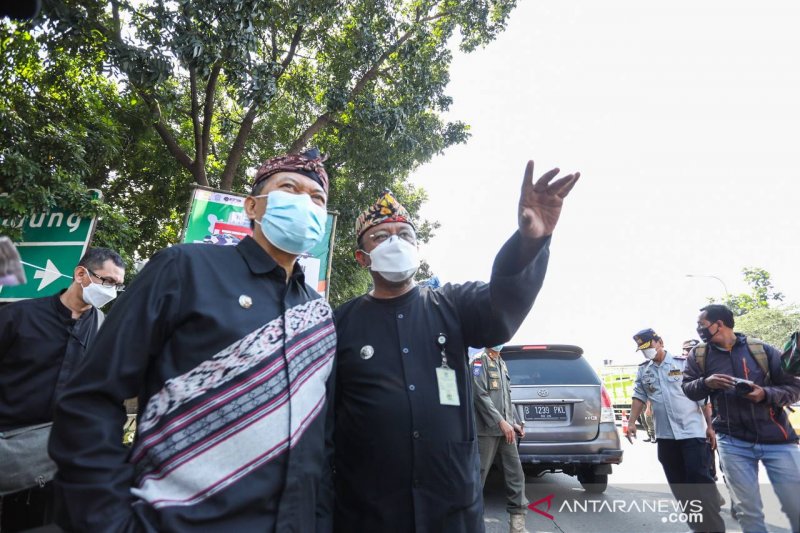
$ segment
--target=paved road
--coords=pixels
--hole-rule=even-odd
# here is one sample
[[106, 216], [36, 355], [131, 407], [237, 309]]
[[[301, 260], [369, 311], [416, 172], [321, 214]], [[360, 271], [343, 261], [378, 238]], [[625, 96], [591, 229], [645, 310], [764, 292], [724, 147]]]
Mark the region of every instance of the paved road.
[[[577, 479], [563, 474], [547, 474], [539, 478], [528, 477], [526, 491], [529, 501], [535, 502], [551, 495], [549, 512], [545, 500], [536, 507], [553, 516], [553, 520], [534, 512], [529, 512], [526, 519], [527, 529], [532, 532], [583, 533], [685, 532], [690, 529], [674, 507], [676, 503], [671, 494], [656, 454], [656, 445], [638, 441], [631, 445], [623, 438], [624, 459], [622, 464], [614, 467], [614, 473], [610, 476], [608, 489], [602, 494], [590, 494], [584, 491]], [[493, 472], [488, 479], [484, 493], [486, 529], [488, 533], [508, 532], [508, 516], [506, 512], [501, 473]], [[760, 479], [762, 495], [765, 501], [765, 513], [770, 531], [788, 532], [788, 522], [782, 513], [762, 468]], [[741, 531], [740, 525], [729, 515], [729, 503], [722, 508], [728, 532]], [[719, 489], [726, 500], [730, 498], [720, 476]], [[640, 438], [646, 436], [640, 431]]]

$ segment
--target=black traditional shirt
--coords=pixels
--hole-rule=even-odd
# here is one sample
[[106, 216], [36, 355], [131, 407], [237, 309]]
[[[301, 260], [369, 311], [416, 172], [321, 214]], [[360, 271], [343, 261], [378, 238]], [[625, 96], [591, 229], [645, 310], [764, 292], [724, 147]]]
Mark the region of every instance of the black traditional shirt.
[[[54, 484], [61, 503], [56, 519], [66, 529], [84, 531], [313, 531], [323, 472], [324, 430], [327, 380], [332, 370], [336, 340], [330, 308], [306, 283], [298, 265], [287, 284], [284, 270], [250, 237], [235, 247], [202, 244], [176, 246], [157, 253], [113, 308], [80, 370], [68, 386], [57, 408], [50, 453], [60, 468]], [[130, 452], [120, 444], [125, 415], [123, 399], [138, 395], [140, 408], [136, 440]]]
[[[396, 299], [376, 299], [366, 294], [343, 305], [335, 311], [338, 337], [335, 415], [335, 475], [336, 497], [335, 530], [343, 532], [404, 532], [431, 533], [484, 531], [483, 510], [472, 392], [472, 376], [468, 369], [467, 346], [493, 346], [508, 341], [525, 319], [542, 285], [549, 255], [547, 238], [532, 258], [520, 258], [520, 234], [515, 234], [502, 248], [495, 261], [490, 283], [447, 284], [438, 289], [417, 287]], [[440, 404], [436, 368], [442, 365], [441, 349], [436, 339], [444, 332], [446, 339], [445, 348], [448, 366], [455, 370], [460, 406]]]
[[52, 421], [56, 387], [63, 364], [62, 380], [66, 379], [83, 356], [86, 348], [93, 339], [97, 330], [98, 311], [93, 307], [86, 311], [77, 319], [72, 319], [72, 312], [61, 302], [60, 293], [52, 296], [19, 301], [0, 308], [0, 432]]

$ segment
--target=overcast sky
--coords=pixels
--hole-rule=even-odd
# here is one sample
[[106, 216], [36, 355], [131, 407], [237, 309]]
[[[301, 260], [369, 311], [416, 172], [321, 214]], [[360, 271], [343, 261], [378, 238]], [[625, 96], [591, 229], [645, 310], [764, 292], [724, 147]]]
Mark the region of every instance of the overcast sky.
[[502, 242], [515, 230], [519, 187], [526, 160], [535, 159], [537, 176], [556, 165], [566, 172], [580, 170], [583, 176], [568, 199], [552, 241], [550, 263], [544, 286], [531, 314], [513, 339], [515, 343], [568, 343], [582, 346], [593, 364], [610, 357], [617, 363], [641, 362], [630, 337], [639, 329], [651, 326], [664, 337], [668, 350], [679, 351], [682, 340], [693, 337], [697, 313], [708, 297], [724, 295], [723, 284], [712, 278], [687, 278], [686, 274], [717, 275], [732, 293], [745, 291], [741, 268], [755, 266], [766, 268], [788, 302], [800, 303], [800, 208], [797, 159], [800, 148], [800, 3], [789, 1], [675, 1], [669, 2], [523, 0], [512, 14], [506, 31], [482, 51], [455, 55], [448, 92], [454, 99], [450, 117], [471, 124], [472, 137], [465, 146], [452, 147], [412, 176], [431, 196], [421, 214], [443, 224], [422, 254], [443, 282], [488, 280], [493, 259]]

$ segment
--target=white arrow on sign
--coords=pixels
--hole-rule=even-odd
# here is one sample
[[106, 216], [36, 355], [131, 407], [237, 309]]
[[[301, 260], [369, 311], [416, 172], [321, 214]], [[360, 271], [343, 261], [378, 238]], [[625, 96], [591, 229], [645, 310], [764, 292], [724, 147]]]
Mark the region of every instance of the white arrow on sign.
[[37, 291], [40, 291], [59, 278], [64, 276], [48, 258], [45, 269], [36, 271], [33, 276], [36, 279], [42, 279]]

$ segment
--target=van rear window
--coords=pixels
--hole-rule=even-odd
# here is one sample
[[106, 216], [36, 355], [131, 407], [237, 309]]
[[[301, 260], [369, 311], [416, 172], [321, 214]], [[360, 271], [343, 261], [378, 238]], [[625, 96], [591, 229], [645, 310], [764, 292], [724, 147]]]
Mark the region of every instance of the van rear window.
[[600, 385], [600, 380], [595, 372], [589, 364], [581, 355], [573, 354], [551, 354], [540, 352], [533, 351], [529, 352], [503, 353], [503, 358], [507, 364], [511, 378], [511, 385]]

